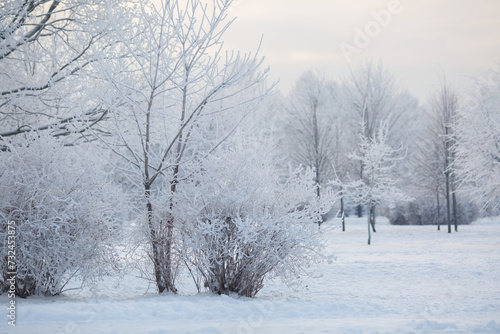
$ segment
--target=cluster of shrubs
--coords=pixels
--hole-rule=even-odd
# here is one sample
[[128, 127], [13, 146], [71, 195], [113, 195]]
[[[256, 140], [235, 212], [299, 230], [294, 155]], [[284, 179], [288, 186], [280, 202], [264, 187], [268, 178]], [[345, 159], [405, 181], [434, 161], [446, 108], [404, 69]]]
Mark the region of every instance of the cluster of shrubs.
[[[438, 209], [438, 207], [436, 199], [424, 198], [420, 198], [408, 203], [397, 205], [388, 215], [391, 224], [396, 225], [447, 225], [447, 215], [446, 202], [442, 200]], [[466, 200], [458, 200], [456, 205], [457, 209], [456, 216], [458, 225], [464, 225], [472, 223], [478, 216], [478, 210], [477, 205]], [[454, 219], [455, 215], [453, 211], [453, 206], [450, 207], [451, 217], [451, 223], [454, 224]]]

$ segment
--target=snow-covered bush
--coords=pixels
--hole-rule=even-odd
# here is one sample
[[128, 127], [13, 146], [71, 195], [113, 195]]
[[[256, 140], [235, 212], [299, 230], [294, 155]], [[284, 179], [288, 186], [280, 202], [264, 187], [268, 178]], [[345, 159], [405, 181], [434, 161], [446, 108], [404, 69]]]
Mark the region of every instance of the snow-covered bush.
[[[0, 278], [1, 292], [5, 292], [10, 283], [10, 272], [16, 272], [15, 292], [18, 296], [25, 297], [35, 294], [55, 295], [62, 292], [69, 279], [76, 276], [84, 279], [96, 277], [113, 258], [111, 239], [115, 226], [114, 212], [116, 195], [111, 186], [105, 182], [103, 174], [91, 160], [83, 147], [64, 147], [55, 138], [45, 137], [29, 136], [25, 141], [18, 138], [16, 142], [8, 144], [9, 151], [0, 153], [0, 246], [3, 255], [0, 261], [2, 274]], [[7, 227], [9, 222], [15, 227], [15, 233], [10, 233]], [[12, 234], [16, 238], [7, 238]], [[7, 254], [16, 256], [7, 258]]]
[[[269, 156], [255, 145], [234, 142], [215, 152], [204, 162], [202, 171], [193, 178], [192, 182], [183, 184], [179, 194], [177, 209], [173, 214], [182, 222], [182, 237], [186, 253], [185, 261], [197, 282], [199, 290], [202, 284], [211, 291], [220, 294], [236, 293], [242, 296], [254, 297], [263, 286], [265, 277], [280, 277], [285, 279], [298, 276], [303, 265], [313, 264], [321, 246], [319, 230], [316, 223], [326, 210], [317, 200], [315, 196], [316, 187], [313, 172], [293, 173], [286, 179], [281, 179]], [[324, 196], [326, 202], [331, 205], [332, 197]]]

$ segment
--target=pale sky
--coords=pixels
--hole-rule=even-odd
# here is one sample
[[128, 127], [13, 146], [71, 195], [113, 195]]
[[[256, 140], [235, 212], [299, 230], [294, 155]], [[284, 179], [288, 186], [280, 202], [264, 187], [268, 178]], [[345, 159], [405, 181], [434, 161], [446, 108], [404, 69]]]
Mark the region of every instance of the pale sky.
[[[487, 70], [497, 68], [500, 64], [500, 0], [307, 0], [235, 0], [231, 14], [238, 17], [224, 37], [228, 48], [247, 52], [255, 50], [262, 35], [263, 41], [261, 55], [266, 57], [265, 64], [271, 67], [271, 80], [280, 79], [279, 89], [285, 94], [303, 72], [310, 69], [325, 72], [329, 77], [338, 78], [367, 60], [381, 60], [407, 89], [423, 102], [437, 87], [441, 73], [446, 74], [448, 81], [458, 88], [466, 86], [474, 76], [484, 76]], [[357, 48], [359, 54], [352, 53], [350, 64], [339, 47], [348, 44]], [[365, 47], [361, 42], [366, 43], [362, 38], [355, 43], [356, 30], [370, 33], [369, 45]], [[380, 18], [384, 26], [376, 21], [373, 12], [382, 13], [392, 13]]]

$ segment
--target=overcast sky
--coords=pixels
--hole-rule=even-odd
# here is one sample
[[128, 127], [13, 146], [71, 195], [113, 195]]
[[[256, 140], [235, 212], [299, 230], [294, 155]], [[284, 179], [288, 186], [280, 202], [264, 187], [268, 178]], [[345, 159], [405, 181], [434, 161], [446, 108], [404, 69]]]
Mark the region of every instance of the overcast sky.
[[[306, 0], [235, 0], [231, 13], [238, 18], [225, 36], [226, 46], [232, 49], [244, 51], [255, 50], [262, 34], [264, 38], [261, 54], [266, 57], [266, 65], [271, 67], [271, 79], [280, 79], [279, 89], [286, 93], [301, 74], [308, 69], [319, 70], [337, 78], [369, 59], [381, 60], [407, 89], [423, 101], [437, 88], [439, 73], [445, 73], [448, 81], [459, 87], [465, 86], [472, 76], [484, 76], [487, 69], [498, 68], [500, 61], [500, 0]], [[368, 32], [368, 41], [359, 36], [359, 31]], [[379, 23], [375, 20], [374, 12], [379, 14]], [[389, 17], [380, 13], [391, 13]], [[348, 51], [342, 51], [341, 46]]]

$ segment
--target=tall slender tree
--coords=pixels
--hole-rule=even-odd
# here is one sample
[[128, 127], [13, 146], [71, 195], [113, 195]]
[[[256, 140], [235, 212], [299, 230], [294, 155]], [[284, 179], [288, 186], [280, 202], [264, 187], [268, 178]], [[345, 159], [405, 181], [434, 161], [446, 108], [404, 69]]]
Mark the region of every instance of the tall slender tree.
[[[402, 133], [402, 122], [404, 122], [402, 115], [410, 108], [407, 103], [409, 96], [405, 91], [400, 88], [392, 74], [380, 63], [368, 62], [363, 66], [356, 70], [351, 72], [349, 77], [344, 80], [345, 97], [343, 105], [352, 116], [352, 122], [351, 127], [352, 131], [363, 131], [358, 137], [359, 143], [358, 156], [363, 142], [369, 142], [375, 139], [381, 128], [382, 124], [387, 127], [386, 141], [399, 144]], [[364, 177], [364, 164], [359, 160], [356, 173], [361, 181]], [[362, 217], [362, 204], [357, 206], [358, 216]], [[359, 124], [364, 125], [359, 128]]]
[[456, 181], [453, 172], [453, 165], [454, 155], [452, 148], [455, 141], [454, 129], [454, 125], [459, 107], [459, 101], [458, 94], [451, 88], [447, 85], [446, 80], [443, 80], [440, 90], [435, 97], [432, 105], [433, 111], [438, 122], [438, 135], [442, 142], [443, 156], [443, 160], [442, 171], [444, 175], [446, 208], [446, 216], [449, 234], [452, 230], [452, 221], [456, 232], [458, 230], [457, 205], [456, 190]]
[[318, 199], [321, 195], [321, 189], [333, 178], [332, 167], [332, 158], [336, 151], [335, 142], [336, 130], [334, 126], [335, 112], [334, 97], [336, 86], [333, 82], [326, 80], [316, 73], [310, 71], [305, 73], [300, 77], [285, 103], [284, 138], [287, 155], [295, 166], [302, 166], [311, 168], [315, 174], [315, 180], [317, 185], [316, 192]]
[[[103, 73], [106, 89], [95, 92], [96, 98], [109, 108], [113, 123], [112, 138], [101, 138], [108, 148], [128, 163], [137, 188], [142, 193], [144, 225], [153, 267], [153, 277], [159, 292], [176, 292], [175, 281], [175, 221], [172, 212], [176, 204], [176, 195], [179, 183], [188, 181], [191, 175], [201, 168], [200, 162], [231, 134], [232, 129], [221, 129], [216, 118], [236, 107], [244, 108], [246, 114], [272, 90], [264, 87], [267, 70], [259, 71], [262, 60], [255, 55], [245, 55], [223, 51], [222, 38], [232, 21], [226, 16], [232, 0], [217, 0], [209, 3], [201, 0], [179, 1], [162, 0], [153, 2], [142, 1], [129, 21], [130, 29], [114, 29], [117, 52], [125, 55], [122, 59], [96, 62], [97, 73]], [[111, 6], [108, 13], [111, 22], [117, 22]], [[160, 203], [158, 197], [167, 199]]]

